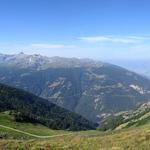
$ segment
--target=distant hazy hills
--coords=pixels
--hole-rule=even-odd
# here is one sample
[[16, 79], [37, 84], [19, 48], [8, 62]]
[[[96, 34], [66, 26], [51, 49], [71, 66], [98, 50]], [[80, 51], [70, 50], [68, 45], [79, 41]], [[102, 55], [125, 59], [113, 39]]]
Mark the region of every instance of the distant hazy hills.
[[150, 77], [150, 60], [148, 59], [137, 59], [133, 60], [112, 60], [113, 63], [118, 64], [123, 67], [138, 73], [142, 75], [147, 76], [149, 79]]
[[75, 130], [79, 130], [94, 129], [95, 125], [82, 117], [76, 114], [58, 106], [57, 106], [46, 100], [33, 95], [27, 92], [22, 91], [15, 88], [9, 87], [5, 85], [0, 84], [0, 112], [7, 111], [13, 111], [11, 112], [15, 114], [15, 117], [16, 121], [25, 122], [39, 123], [49, 127], [53, 129], [58, 129]]
[[77, 113], [83, 116], [92, 121], [96, 122], [110, 115], [120, 111], [128, 110], [142, 103], [146, 102], [150, 100], [150, 80], [144, 77], [132, 72], [117, 66], [101, 62], [95, 61], [88, 59], [67, 58], [55, 57], [50, 58], [39, 55], [28, 55], [21, 53], [17, 55], [0, 55], [0, 82], [3, 83], [20, 88], [33, 93], [41, 97], [45, 98], [54, 103]]

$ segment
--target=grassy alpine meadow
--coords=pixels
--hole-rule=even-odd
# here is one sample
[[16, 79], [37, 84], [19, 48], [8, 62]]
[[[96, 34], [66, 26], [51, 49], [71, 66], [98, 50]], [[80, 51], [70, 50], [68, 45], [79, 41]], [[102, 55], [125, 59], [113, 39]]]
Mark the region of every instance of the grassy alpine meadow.
[[92, 131], [78, 132], [74, 132], [73, 134], [50, 138], [44, 139], [36, 138], [38, 139], [17, 140], [11, 139], [4, 139], [0, 140], [0, 145], [1, 149], [6, 149], [15, 150], [17, 149], [26, 150], [30, 149], [35, 150], [42, 150], [40, 149], [47, 150], [51, 149], [54, 150], [62, 150], [60, 149], [69, 150], [149, 150], [150, 148], [150, 126], [145, 126], [141, 127], [129, 129], [117, 131], [104, 133], [100, 133], [99, 131]]
[[[0, 149], [5, 150], [63, 150], [118, 150], [149, 150], [150, 148], [150, 124], [143, 125], [138, 127], [133, 127], [126, 129], [124, 129], [113, 131], [102, 132], [97, 130], [82, 131], [78, 132], [73, 132], [57, 130], [52, 130], [44, 126], [38, 124], [24, 123], [20, 123], [13, 121], [13, 115], [9, 115], [9, 112], [2, 112], [4, 113], [0, 113], [0, 125], [1, 125], [5, 126], [3, 127], [0, 126]], [[7, 128], [4, 127], [10, 127], [11, 129]], [[13, 130], [12, 129], [16, 129], [17, 131]], [[19, 131], [24, 131], [22, 132], [17, 132]]]

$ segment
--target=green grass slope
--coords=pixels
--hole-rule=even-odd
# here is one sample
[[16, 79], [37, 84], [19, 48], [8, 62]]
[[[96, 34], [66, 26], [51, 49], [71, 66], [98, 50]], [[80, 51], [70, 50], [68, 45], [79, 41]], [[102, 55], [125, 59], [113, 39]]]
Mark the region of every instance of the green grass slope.
[[[63, 134], [67, 134], [71, 132], [67, 131], [61, 130], [53, 130], [43, 125], [36, 123], [26, 123], [16, 122], [14, 116], [15, 115], [10, 115], [10, 112], [6, 111], [8, 112], [1, 112], [0, 115], [0, 138], [8, 139], [22, 139], [35, 138], [39, 136], [43, 137], [57, 135]], [[17, 131], [14, 130], [16, 129]]]
[[149, 150], [150, 148], [150, 126], [145, 125], [142, 127], [138, 127], [130, 129], [116, 131], [103, 133], [96, 133], [99, 131], [87, 131], [79, 133], [74, 133], [70, 135], [51, 138], [49, 139], [42, 139], [22, 140], [10, 140], [6, 139], [0, 140], [0, 148], [2, 149], [17, 150], [15, 149], [24, 150], [42, 150], [40, 149], [47, 150], [76, 150]]

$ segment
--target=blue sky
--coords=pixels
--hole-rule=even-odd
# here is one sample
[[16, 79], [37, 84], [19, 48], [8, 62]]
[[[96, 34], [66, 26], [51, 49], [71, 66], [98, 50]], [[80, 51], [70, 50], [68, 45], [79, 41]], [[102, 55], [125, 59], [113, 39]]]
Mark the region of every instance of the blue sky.
[[0, 0], [0, 53], [18, 53], [22, 51], [29, 54], [38, 53], [50, 56], [79, 57], [90, 57], [90, 58], [106, 60], [113, 59], [127, 59], [150, 58], [150, 1], [148, 0]]

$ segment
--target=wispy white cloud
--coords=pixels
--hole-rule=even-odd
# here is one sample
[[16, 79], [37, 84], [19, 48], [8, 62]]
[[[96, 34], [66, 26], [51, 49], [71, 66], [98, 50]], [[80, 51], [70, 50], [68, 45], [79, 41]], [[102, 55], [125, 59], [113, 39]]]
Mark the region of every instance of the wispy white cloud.
[[72, 48], [76, 47], [73, 45], [69, 45], [57, 44], [52, 44], [38, 43], [34, 43], [30, 45], [32, 46], [30, 47], [37, 48], [43, 49], [41, 48], [46, 49], [62, 49], [68, 48]]
[[[5, 53], [12, 54], [21, 52], [21, 51], [28, 54], [40, 54], [48, 56], [52, 56], [73, 57], [79, 57], [83, 58], [86, 57], [100, 59], [106, 59], [129, 58], [129, 57], [134, 59], [139, 58], [150, 58], [150, 52], [149, 54], [150, 48], [150, 36], [117, 36], [107, 35], [109, 36], [104, 36], [86, 37], [82, 37], [79, 39], [83, 41], [87, 41], [84, 43], [84, 42], [80, 42], [79, 40], [75, 41], [73, 45], [68, 42], [68, 44], [58, 43], [58, 44], [42, 42], [32, 42], [28, 43], [20, 42], [14, 43], [16, 42], [4, 43], [0, 42], [0, 53]], [[97, 42], [94, 44], [90, 44], [86, 43], [87, 42]]]
[[132, 44], [142, 42], [146, 40], [150, 40], [150, 37], [146, 36], [148, 37], [144, 36], [146, 37], [142, 36], [113, 36], [107, 35], [109, 36], [95, 36], [83, 37], [79, 37], [79, 39], [84, 41], [92, 43], [103, 42], [108, 42], [119, 43], [128, 44]]

